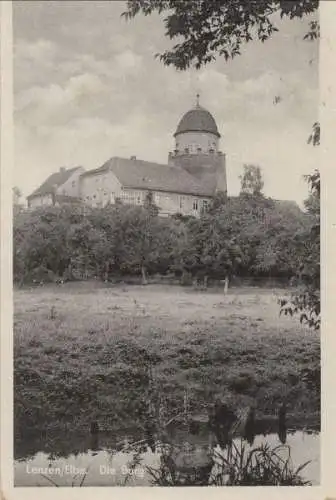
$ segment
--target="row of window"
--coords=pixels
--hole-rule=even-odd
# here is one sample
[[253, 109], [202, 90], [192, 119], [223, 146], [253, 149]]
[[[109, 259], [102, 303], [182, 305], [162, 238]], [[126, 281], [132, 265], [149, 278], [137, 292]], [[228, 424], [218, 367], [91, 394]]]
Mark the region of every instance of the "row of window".
[[[185, 196], [168, 195], [160, 193], [155, 193], [153, 197], [153, 202], [160, 206], [164, 200], [168, 201], [172, 201], [172, 198], [179, 198], [179, 207], [182, 211], [186, 207], [189, 197]], [[142, 205], [145, 197], [144, 193], [128, 191], [124, 191], [119, 194], [120, 199], [130, 204], [138, 205]], [[197, 212], [202, 209], [207, 209], [209, 205], [209, 201], [205, 199], [193, 199], [192, 206], [192, 210]], [[91, 196], [86, 196], [86, 200], [97, 200], [102, 199], [103, 196], [106, 201], [107, 196], [111, 200], [113, 200], [115, 196], [115, 193], [108, 193], [105, 191], [99, 195], [95, 194]]]
[[197, 199], [193, 201], [193, 210], [195, 211], [199, 211], [197, 210], [202, 209], [206, 210], [208, 208], [209, 204], [208, 200], [197, 200]]
[[[192, 145], [184, 147], [183, 150], [185, 154], [189, 154], [188, 153], [197, 151], [199, 153], [203, 152], [210, 153], [214, 153], [216, 150], [216, 145], [214, 142], [214, 144], [204, 148], [197, 146]], [[180, 145], [178, 144], [176, 144], [175, 154], [179, 153], [181, 151], [180, 149]]]
[[143, 200], [143, 194], [139, 192], [129, 191], [122, 191], [120, 194], [120, 199], [129, 202], [130, 204], [134, 204], [141, 205]]

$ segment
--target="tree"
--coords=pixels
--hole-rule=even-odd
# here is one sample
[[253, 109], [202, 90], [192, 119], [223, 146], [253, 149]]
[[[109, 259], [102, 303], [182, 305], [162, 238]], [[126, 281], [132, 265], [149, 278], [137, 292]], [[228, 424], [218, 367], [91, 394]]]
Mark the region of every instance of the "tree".
[[172, 256], [174, 245], [174, 227], [175, 223], [173, 219], [166, 219], [158, 217], [158, 209], [153, 202], [151, 194], [146, 199], [144, 206], [116, 205], [110, 209], [114, 213], [110, 221], [113, 227], [109, 232], [108, 240], [110, 241], [114, 249], [110, 256], [110, 261], [114, 266], [114, 270], [123, 273], [137, 274], [141, 273], [143, 284], [147, 284], [148, 274], [152, 272], [164, 272], [168, 270], [172, 262]]
[[33, 212], [23, 212], [18, 214], [14, 219], [14, 276], [17, 276], [20, 282], [30, 279], [36, 275], [37, 280], [44, 276], [50, 279], [54, 276], [62, 276], [69, 262], [70, 252], [67, 235], [71, 223], [67, 213], [68, 207], [51, 207], [41, 207]]
[[315, 192], [310, 192], [306, 200], [304, 200], [304, 206], [307, 213], [314, 217], [319, 216], [320, 212], [320, 200], [319, 195]]
[[241, 194], [245, 194], [255, 196], [260, 196], [264, 185], [262, 178], [261, 171], [260, 167], [255, 165], [249, 164], [244, 164], [244, 171], [242, 176], [240, 176], [241, 184]]
[[181, 272], [186, 271], [206, 281], [206, 277], [221, 278], [229, 277], [235, 274], [242, 274], [250, 272], [256, 256], [256, 250], [261, 243], [265, 230], [264, 224], [265, 216], [264, 212], [272, 206], [272, 202], [262, 197], [239, 197], [229, 198], [219, 195], [210, 206], [208, 211], [203, 214], [200, 219], [191, 219], [185, 223], [185, 232], [180, 238], [176, 248], [176, 266]]
[[21, 190], [16, 186], [14, 186], [12, 190], [13, 200], [13, 214], [14, 216], [20, 212], [23, 208], [22, 202], [21, 204], [20, 202], [22, 195]]
[[265, 215], [265, 222], [261, 228], [262, 232], [261, 238], [256, 250], [255, 259], [251, 266], [251, 271], [255, 274], [261, 276], [270, 276], [290, 279], [295, 275], [302, 262], [302, 256], [305, 249], [304, 243], [307, 232], [310, 228], [311, 218], [297, 207], [297, 211], [286, 210], [286, 207], [278, 206], [279, 202], [274, 204], [273, 209], [267, 211]]
[[213, 213], [219, 208], [226, 204], [228, 199], [227, 194], [227, 193], [222, 191], [218, 191], [213, 198], [208, 208], [205, 212], [209, 213]]
[[268, 277], [285, 277], [289, 279], [296, 271], [300, 261], [299, 252], [297, 246], [311, 226], [311, 218], [300, 210], [297, 205], [278, 202], [263, 196], [244, 195], [236, 197], [229, 197], [224, 203], [216, 202], [210, 207], [207, 216], [213, 220], [208, 225], [219, 224], [221, 228], [221, 236], [229, 241], [234, 239], [240, 248], [240, 262], [235, 264], [235, 272], [241, 276]]
[[14, 205], [16, 205], [20, 204], [20, 200], [22, 196], [21, 190], [16, 186], [14, 186], [12, 191], [13, 193], [13, 201]]
[[145, 197], [144, 204], [144, 209], [147, 210], [148, 215], [151, 216], [157, 216], [159, 212], [159, 208], [157, 206], [154, 202], [153, 192], [152, 191], [148, 191]]
[[[164, 23], [167, 37], [171, 40], [179, 40], [171, 49], [156, 55], [167, 66], [171, 65], [181, 71], [193, 66], [197, 69], [221, 56], [227, 60], [240, 54], [242, 45], [254, 39], [258, 39], [265, 43], [278, 29], [274, 22], [274, 14], [278, 13], [282, 17], [286, 16], [291, 19], [299, 18], [317, 11], [319, 4], [319, 0], [251, 0], [247, 1], [237, 0], [127, 0], [127, 9], [122, 15], [127, 19], [131, 19], [140, 13], [147, 15], [156, 12], [160, 14], [165, 13]], [[314, 19], [310, 24], [310, 29], [304, 38], [313, 40], [319, 37], [319, 23]]]
[[311, 145], [316, 146], [320, 145], [320, 124], [319, 122], [315, 122], [313, 125], [312, 133], [310, 135], [308, 139], [308, 144], [313, 144]]
[[[310, 227], [304, 235], [302, 242], [303, 251], [301, 264], [298, 271], [299, 282], [301, 286], [298, 293], [293, 294], [291, 302], [285, 299], [280, 300], [280, 312], [286, 314], [299, 314], [301, 323], [304, 322], [311, 328], [320, 329], [321, 318], [320, 317], [321, 310], [320, 297], [320, 172], [317, 170], [312, 174], [305, 176], [309, 186], [310, 194], [305, 202], [305, 206], [312, 219]], [[320, 126], [318, 122], [313, 125], [312, 132], [308, 139], [308, 143], [317, 146], [320, 144]]]

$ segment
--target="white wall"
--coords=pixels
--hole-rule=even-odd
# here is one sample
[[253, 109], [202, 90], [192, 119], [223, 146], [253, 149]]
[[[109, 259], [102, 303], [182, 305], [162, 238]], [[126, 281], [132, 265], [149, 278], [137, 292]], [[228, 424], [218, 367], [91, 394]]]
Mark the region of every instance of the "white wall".
[[80, 190], [83, 201], [93, 206], [104, 206], [109, 202], [114, 203], [116, 198], [121, 198], [121, 184], [111, 171], [106, 171], [89, 175], [85, 175], [80, 178]]
[[35, 196], [29, 200], [28, 204], [29, 206], [29, 208], [34, 208], [42, 206], [51, 205], [52, 205], [52, 198], [51, 194], [47, 194], [45, 195], [41, 195]]
[[56, 194], [61, 195], [65, 195], [69, 196], [80, 197], [80, 183], [79, 176], [85, 171], [83, 167], [78, 167], [74, 173], [69, 177], [65, 183], [57, 188], [56, 193]]
[[210, 203], [210, 198], [201, 197], [165, 192], [160, 192], [156, 191], [153, 196], [154, 202], [160, 209], [160, 215], [172, 215], [178, 213], [185, 215], [191, 215], [198, 216], [201, 212], [204, 202]]
[[189, 148], [189, 153], [197, 154], [199, 152], [197, 148], [201, 148], [202, 152], [208, 153], [210, 149], [214, 149], [215, 153], [218, 151], [219, 139], [216, 135], [210, 133], [200, 132], [185, 132], [176, 136], [176, 149], [180, 152], [185, 152], [185, 148]]

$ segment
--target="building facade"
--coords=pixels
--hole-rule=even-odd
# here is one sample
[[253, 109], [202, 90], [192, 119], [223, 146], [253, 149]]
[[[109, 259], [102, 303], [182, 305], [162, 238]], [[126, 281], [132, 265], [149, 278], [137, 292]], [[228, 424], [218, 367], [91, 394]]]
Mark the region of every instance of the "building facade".
[[57, 205], [69, 202], [79, 201], [81, 197], [81, 193], [80, 191], [81, 187], [80, 176], [85, 171], [83, 167], [75, 167], [70, 169], [66, 169], [62, 167], [59, 171], [48, 177], [45, 182], [30, 195], [27, 197], [28, 207], [31, 208], [35, 208], [47, 205]]
[[197, 98], [196, 106], [183, 115], [174, 134], [175, 142], [175, 150], [169, 153], [167, 165], [139, 160], [135, 157], [127, 158], [113, 157], [97, 169], [86, 171], [81, 167], [67, 170], [63, 169], [49, 177], [28, 199], [29, 206], [33, 207], [49, 204], [62, 203], [60, 197], [79, 200], [93, 207], [102, 207], [109, 203], [114, 203], [119, 199], [122, 203], [142, 206], [149, 192], [151, 192], [154, 203], [158, 206], [160, 215], [166, 216], [177, 214], [198, 216], [208, 205], [218, 191], [227, 193], [226, 169], [225, 154], [219, 150], [220, 136], [216, 123], [210, 112], [200, 106]]

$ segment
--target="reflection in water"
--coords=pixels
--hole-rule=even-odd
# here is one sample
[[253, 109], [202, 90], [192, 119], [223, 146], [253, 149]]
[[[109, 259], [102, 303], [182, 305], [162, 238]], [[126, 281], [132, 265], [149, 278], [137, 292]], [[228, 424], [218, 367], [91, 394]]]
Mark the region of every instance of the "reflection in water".
[[[125, 484], [129, 486], [140, 486], [151, 485], [151, 477], [147, 471], [146, 466], [158, 468], [160, 464], [161, 449], [156, 447], [153, 452], [149, 446], [143, 446], [139, 451], [139, 461], [134, 461], [137, 457], [135, 451], [127, 451], [127, 442], [123, 444], [124, 449], [117, 451], [115, 446], [102, 449], [102, 445], [99, 441], [98, 434], [91, 434], [90, 439], [89, 450], [84, 451], [64, 457], [56, 457], [44, 452], [38, 452], [32, 458], [16, 460], [14, 466], [14, 486], [50, 486], [54, 485], [65, 486], [79, 486], [83, 480], [83, 486], [120, 486]], [[302, 472], [303, 478], [311, 481], [313, 485], [319, 484], [320, 478], [319, 462], [320, 450], [320, 435], [305, 433], [301, 431], [297, 431], [287, 436], [287, 443], [291, 449], [291, 456], [294, 466], [297, 467], [307, 461], [312, 461]], [[271, 434], [266, 437], [257, 435], [253, 444], [253, 448], [266, 442], [273, 448], [281, 443], [277, 434]], [[131, 464], [133, 460], [135, 465], [132, 470]], [[55, 450], [58, 444], [54, 441]], [[199, 443], [200, 448], [203, 443]]]
[[285, 404], [282, 404], [279, 411], [279, 424], [278, 435], [280, 440], [283, 445], [286, 441], [287, 430], [286, 429], [286, 408]]

